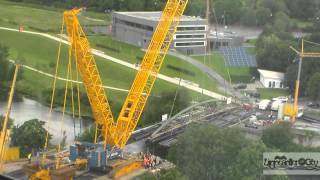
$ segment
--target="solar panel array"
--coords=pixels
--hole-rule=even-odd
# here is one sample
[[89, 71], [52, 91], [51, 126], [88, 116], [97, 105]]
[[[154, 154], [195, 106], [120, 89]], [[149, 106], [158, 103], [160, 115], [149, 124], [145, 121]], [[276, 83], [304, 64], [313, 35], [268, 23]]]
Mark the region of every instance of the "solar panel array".
[[247, 53], [246, 48], [242, 47], [221, 47], [220, 50], [222, 53], [224, 57], [225, 65], [229, 67], [257, 67], [257, 65], [255, 57]]

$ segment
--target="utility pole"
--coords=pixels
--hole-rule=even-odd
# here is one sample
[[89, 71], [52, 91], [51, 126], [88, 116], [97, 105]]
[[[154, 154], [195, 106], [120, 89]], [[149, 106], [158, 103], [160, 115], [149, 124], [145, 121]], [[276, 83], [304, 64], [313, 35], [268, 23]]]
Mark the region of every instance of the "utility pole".
[[206, 35], [207, 43], [207, 49], [209, 50], [206, 50], [210, 52], [209, 53], [211, 52], [211, 46], [209, 37], [210, 33], [210, 27], [211, 29], [210, 24], [211, 26], [210, 19], [210, 0], [206, 0], [206, 13], [207, 25], [208, 27]]

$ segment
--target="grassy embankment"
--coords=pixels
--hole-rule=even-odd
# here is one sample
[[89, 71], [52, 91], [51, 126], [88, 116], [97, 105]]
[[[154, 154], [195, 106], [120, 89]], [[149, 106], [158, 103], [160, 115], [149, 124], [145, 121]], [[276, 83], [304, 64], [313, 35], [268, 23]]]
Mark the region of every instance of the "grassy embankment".
[[259, 88], [258, 91], [260, 94], [260, 98], [263, 99], [270, 99], [281, 96], [289, 96], [290, 94], [288, 90], [286, 89], [279, 89], [263, 88]]
[[[217, 87], [216, 82], [211, 79], [204, 73], [197, 68], [190, 64], [185, 62], [180, 59], [170, 55], [167, 55], [162, 66], [160, 73], [172, 77], [177, 77], [181, 78], [185, 80], [191, 81], [200, 85], [199, 86], [212, 91], [218, 91]], [[92, 47], [104, 51], [109, 55], [115, 57], [133, 64], [140, 62], [145, 52], [139, 48], [135, 46], [114, 40], [109, 36], [88, 36], [91, 43]], [[190, 74], [177, 71], [169, 67], [174, 67], [182, 69], [190, 72]], [[111, 47], [119, 51], [110, 50]], [[107, 48], [98, 46], [102, 44]]]
[[222, 76], [225, 80], [230, 81], [230, 78], [232, 83], [240, 83], [238, 82], [248, 83], [252, 77], [251, 73], [252, 69], [250, 68], [243, 67], [239, 68], [235, 67], [227, 67], [225, 66], [223, 56], [218, 52], [214, 52], [213, 54], [205, 56], [193, 56], [193, 58], [204, 64], [205, 64], [212, 69]]
[[[34, 4], [18, 3], [0, 0], [0, 26], [10, 27], [13, 28], [17, 28], [21, 25], [25, 30], [31, 30], [45, 32], [53, 32], [55, 33], [60, 31], [62, 17], [63, 13], [63, 9], [59, 9], [45, 6], [36, 5]], [[110, 24], [111, 17], [110, 14], [105, 13], [87, 12], [82, 12], [79, 17], [81, 24], [91, 26], [97, 26], [106, 25]]]
[[[0, 30], [0, 37], [1, 35], [0, 43], [9, 47], [10, 53], [10, 58], [19, 61], [23, 64], [25, 64], [43, 71], [53, 73], [54, 66], [58, 44], [58, 42], [34, 35]], [[120, 65], [111, 62], [107, 60], [96, 57], [98, 67], [104, 84], [118, 88], [129, 89], [135, 74], [135, 70], [130, 69]], [[18, 89], [24, 92], [25, 94], [43, 102], [48, 98], [47, 95], [43, 94], [44, 91], [50, 89], [52, 81], [48, 78], [40, 75], [38, 73], [25, 70], [23, 80], [19, 82]], [[164, 91], [174, 91], [177, 86], [162, 80], [157, 80], [152, 95], [157, 96]], [[108, 96], [113, 105], [114, 103], [117, 111], [118, 110], [126, 95], [126, 93], [112, 90], [108, 90]], [[63, 63], [61, 66], [59, 76], [64, 76], [66, 73], [67, 45], [62, 45], [61, 59]], [[198, 94], [190, 91], [194, 98], [206, 98]], [[59, 81], [57, 88], [64, 88], [64, 83]], [[184, 63], [181, 60], [176, 62], [182, 63], [179, 65], [184, 67]], [[177, 75], [172, 77], [179, 77], [179, 74], [175, 74]]]

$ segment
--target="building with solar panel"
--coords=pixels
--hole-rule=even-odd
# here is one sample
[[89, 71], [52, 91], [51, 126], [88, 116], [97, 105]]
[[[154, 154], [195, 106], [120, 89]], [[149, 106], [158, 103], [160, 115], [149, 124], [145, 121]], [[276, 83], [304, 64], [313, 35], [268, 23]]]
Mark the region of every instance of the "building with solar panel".
[[[146, 49], [150, 41], [155, 30], [161, 15], [161, 12], [113, 12], [112, 17], [113, 21], [112, 28], [112, 35], [115, 39], [144, 48]], [[207, 32], [207, 20], [199, 17], [183, 16], [182, 15], [179, 25], [175, 34], [170, 48], [173, 49], [173, 48], [186, 54], [205, 54], [207, 45], [207, 40], [206, 36]]]

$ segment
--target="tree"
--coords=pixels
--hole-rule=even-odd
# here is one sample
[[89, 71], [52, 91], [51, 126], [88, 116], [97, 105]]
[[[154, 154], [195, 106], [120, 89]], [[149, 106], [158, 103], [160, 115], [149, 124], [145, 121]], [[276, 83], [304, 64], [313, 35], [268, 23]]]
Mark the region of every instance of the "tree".
[[167, 170], [162, 170], [158, 173], [153, 174], [153, 173], [148, 172], [143, 175], [144, 176], [139, 177], [139, 179], [144, 180], [187, 180], [187, 178], [180, 173], [176, 168], [171, 169]]
[[258, 67], [264, 69], [272, 70], [276, 71], [280, 71], [284, 72], [290, 63], [291, 59], [290, 58], [293, 54], [289, 49], [289, 43], [278, 38], [275, 34], [272, 34], [268, 36], [263, 36], [259, 37], [259, 39], [256, 44], [257, 52], [257, 59]]
[[[247, 139], [241, 130], [233, 128], [227, 128], [223, 129], [210, 125], [205, 125], [193, 124], [179, 137], [176, 146], [169, 149], [168, 159], [175, 163], [177, 168], [187, 179], [194, 180], [218, 179], [221, 180], [233, 180], [244, 179], [249, 180], [264, 179], [269, 178], [262, 175], [262, 153], [266, 151], [272, 151], [272, 149], [268, 149], [265, 145], [260, 142], [253, 143]], [[271, 177], [272, 180], [278, 179], [278, 177]]]
[[312, 28], [314, 32], [319, 32], [320, 28], [320, 12], [317, 12], [313, 18], [312, 19], [313, 24], [313, 28]]
[[292, 132], [291, 131], [291, 124], [287, 122], [287, 123], [276, 124], [269, 128], [263, 131], [262, 138], [261, 138], [263, 142], [267, 147], [274, 148], [278, 149], [282, 151], [291, 151], [295, 149], [291, 147], [295, 146], [294, 145], [293, 140], [294, 136]]
[[[302, 70], [300, 80], [300, 87], [299, 92], [300, 96], [309, 96], [308, 92], [307, 91], [309, 82], [311, 77], [316, 73], [320, 71], [320, 63], [318, 59], [312, 58], [308, 58], [308, 61], [303, 61], [302, 68]], [[297, 63], [290, 65], [287, 69], [287, 71], [285, 77], [285, 84], [290, 87], [291, 92], [294, 92], [295, 88], [295, 82], [297, 77], [298, 65], [298, 61], [295, 62]], [[308, 51], [310, 50], [305, 50]]]
[[9, 54], [8, 49], [7, 47], [0, 44], [0, 68], [1, 66], [0, 75], [0, 85], [4, 85], [2, 84], [9, 79], [9, 75], [10, 69], [9, 63], [7, 59]]
[[249, 26], [255, 26], [257, 24], [256, 15], [255, 11], [253, 9], [249, 8], [245, 8], [241, 11], [243, 11], [242, 15], [243, 14], [240, 20], [241, 24]]
[[237, 180], [241, 179], [250, 180], [255, 180], [259, 179], [264, 180], [270, 179], [275, 180], [288, 180], [288, 177], [284, 176], [262, 176], [263, 166], [261, 162], [261, 158], [263, 153], [272, 151], [272, 149], [266, 147], [263, 143], [259, 142], [250, 145], [240, 150], [239, 154], [235, 159], [234, 165], [229, 168], [228, 169], [229, 173], [226, 173], [226, 178], [224, 179], [233, 180]]
[[307, 94], [308, 96], [313, 98], [314, 100], [319, 99], [320, 95], [320, 72], [316, 72], [318, 73], [313, 74], [308, 82], [307, 90]]
[[186, 14], [194, 16], [205, 16], [206, 8], [206, 1], [200, 0], [194, 0], [192, 1], [188, 1], [188, 4], [186, 8]]
[[[237, 129], [226, 129], [222, 130], [214, 126], [202, 125], [193, 125], [184, 132], [178, 139], [177, 148], [175, 148], [175, 152], [169, 151], [170, 157], [175, 156], [176, 161], [175, 162], [179, 170], [190, 179], [223, 179], [225, 174], [226, 167], [230, 166], [230, 164], [237, 155], [239, 150], [246, 146], [248, 142], [244, 137], [242, 133]], [[170, 155], [170, 153], [174, 153], [174, 155]]]
[[[291, 64], [291, 66], [290, 64], [286, 70], [285, 77], [285, 79], [284, 84], [288, 87], [289, 87], [290, 92], [293, 93], [294, 93], [295, 89], [295, 85], [297, 77], [297, 73], [298, 65], [296, 64]], [[303, 89], [300, 89], [300, 91], [301, 93]], [[302, 81], [301, 83], [303, 83]]]
[[[5, 117], [1, 115], [0, 116], [0, 131], [2, 131], [3, 125], [3, 124]], [[9, 118], [8, 121], [7, 128], [10, 129], [13, 127], [13, 119]]]
[[[216, 0], [218, 1], [214, 1], [213, 7], [215, 8], [216, 14], [218, 19], [220, 19], [223, 17], [225, 18], [227, 23], [230, 24], [232, 24], [239, 21], [241, 16], [241, 12], [243, 5], [241, 1], [227, 0]], [[213, 13], [212, 16], [214, 15]]]
[[256, 12], [257, 25], [260, 26], [266, 25], [269, 21], [270, 23], [271, 17], [271, 13], [270, 9], [263, 7], [259, 7]]
[[[38, 119], [35, 119], [24, 122], [20, 127], [16, 126], [13, 129], [11, 138], [12, 140], [12, 145], [20, 147], [20, 151], [22, 156], [26, 156], [29, 153], [34, 150], [40, 150], [44, 145], [47, 132], [45, 128], [43, 127], [45, 123], [46, 122], [40, 121]], [[50, 134], [49, 135], [48, 142], [51, 138]]]
[[82, 141], [90, 142], [94, 142], [94, 140], [96, 128], [95, 124], [92, 124], [89, 128], [85, 129], [85, 131], [80, 135], [79, 140]]
[[124, 5], [125, 4], [127, 5], [127, 9], [125, 10], [132, 11], [140, 11], [144, 10], [144, 6], [145, 4], [144, 0], [135, 1], [131, 0], [123, 0], [125, 1]]
[[275, 15], [274, 23], [273, 25], [275, 26], [273, 26], [276, 31], [281, 32], [285, 32], [289, 31], [292, 26], [291, 21], [288, 15], [283, 12], [277, 12]]
[[314, 16], [318, 9], [320, 4], [318, 0], [309, 0], [305, 1], [297, 0], [285, 0], [287, 6], [289, 10], [291, 16], [295, 18], [305, 19], [306, 20], [311, 17], [315, 17]]
[[140, 126], [144, 126], [150, 124], [161, 121], [162, 114], [166, 114], [170, 115], [172, 108], [172, 112], [171, 116], [172, 116], [184, 109], [190, 106], [191, 98], [188, 91], [184, 88], [180, 89], [181, 88], [177, 89], [178, 92], [176, 97], [176, 91], [164, 92], [160, 94], [160, 98], [158, 97], [151, 97], [146, 107], [145, 111], [141, 120], [139, 123]]
[[277, 0], [261, 0], [260, 2], [259, 0], [258, 6], [260, 7], [264, 7], [270, 9], [271, 13], [274, 15], [278, 12], [283, 12], [287, 13], [288, 11], [288, 10], [285, 3], [283, 2], [285, 1]]

